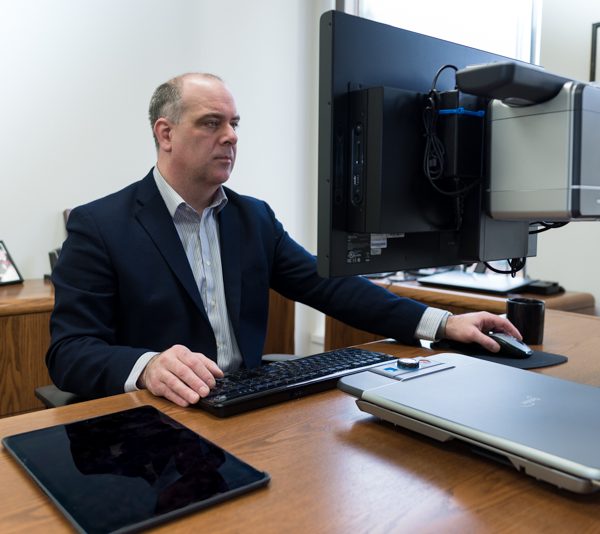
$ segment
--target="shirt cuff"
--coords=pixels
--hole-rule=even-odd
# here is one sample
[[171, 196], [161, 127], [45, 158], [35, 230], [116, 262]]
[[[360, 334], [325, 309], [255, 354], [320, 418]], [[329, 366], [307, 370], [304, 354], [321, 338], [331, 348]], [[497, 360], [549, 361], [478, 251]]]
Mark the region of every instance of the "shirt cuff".
[[425, 311], [418, 324], [415, 333], [415, 338], [431, 341], [436, 341], [445, 336], [445, 327], [448, 317], [452, 315], [451, 313], [446, 310], [430, 307], [428, 307]]
[[124, 388], [124, 392], [129, 392], [138, 391], [139, 389], [137, 386], [137, 381], [148, 363], [155, 355], [160, 354], [157, 352], [146, 352], [139, 357], [131, 371], [125, 383]]

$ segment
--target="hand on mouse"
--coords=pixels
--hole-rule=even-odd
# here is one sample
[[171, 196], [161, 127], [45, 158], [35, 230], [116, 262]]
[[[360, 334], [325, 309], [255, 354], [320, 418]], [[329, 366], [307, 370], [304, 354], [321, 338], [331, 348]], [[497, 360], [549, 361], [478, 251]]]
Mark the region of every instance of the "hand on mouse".
[[500, 345], [485, 333], [492, 331], [501, 331], [511, 335], [517, 339], [522, 340], [521, 334], [512, 323], [505, 318], [499, 316], [488, 312], [476, 312], [450, 316], [447, 320], [444, 337], [448, 339], [465, 343], [477, 343], [489, 351], [495, 353], [500, 351]]

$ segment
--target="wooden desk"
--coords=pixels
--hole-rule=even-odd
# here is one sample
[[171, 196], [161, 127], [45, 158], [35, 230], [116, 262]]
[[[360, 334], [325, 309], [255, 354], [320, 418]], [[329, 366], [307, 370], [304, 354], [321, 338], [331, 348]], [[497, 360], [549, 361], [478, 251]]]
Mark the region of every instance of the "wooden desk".
[[[375, 282], [399, 296], [411, 298], [433, 307], [442, 308], [457, 314], [479, 311], [487, 311], [497, 314], [505, 313], [507, 297], [468, 291], [454, 290], [424, 286], [415, 281], [397, 283]], [[382, 339], [381, 337], [362, 330], [353, 328], [330, 317], [326, 317], [325, 324], [324, 349], [327, 350], [365, 343]], [[588, 293], [568, 291], [558, 295], [545, 296], [522, 293], [512, 295], [545, 300], [546, 308], [593, 315], [595, 311], [595, 300], [592, 294]]]
[[21, 284], [0, 286], [0, 417], [12, 414], [43, 408], [43, 404], [34, 396], [34, 389], [40, 385], [49, 384], [50, 380], [45, 363], [45, 354], [50, 341], [49, 328], [49, 321], [54, 302], [53, 288], [51, 284], [40, 280], [28, 280]]
[[[226, 419], [218, 419], [192, 408], [182, 409], [141, 391], [50, 410], [31, 413], [0, 420], [0, 437], [37, 428], [150, 403], [260, 469], [268, 471], [273, 479], [268, 487], [161, 527], [160, 532], [258, 532], [262, 533], [299, 532], [356, 533], [425, 532], [485, 533], [520, 532], [535, 533], [598, 532], [600, 493], [584, 496], [562, 491], [518, 472], [514, 468], [474, 455], [455, 443], [443, 444], [377, 420], [359, 411], [352, 397], [334, 390]], [[600, 318], [549, 310], [547, 317], [544, 350], [569, 355], [569, 363], [545, 369], [544, 373], [600, 386]], [[47, 498], [3, 449], [0, 453], [0, 532], [68, 532], [68, 524]], [[381, 343], [372, 347], [405, 356], [424, 354], [426, 350]]]
[[[50, 317], [54, 304], [54, 290], [52, 284], [43, 280], [27, 280], [22, 284], [0, 286], [0, 417], [44, 408], [43, 404], [34, 396], [34, 388], [51, 383], [45, 362], [45, 356], [50, 342], [49, 325]], [[264, 353], [294, 354], [294, 336], [295, 304], [271, 289], [269, 305], [270, 309]]]

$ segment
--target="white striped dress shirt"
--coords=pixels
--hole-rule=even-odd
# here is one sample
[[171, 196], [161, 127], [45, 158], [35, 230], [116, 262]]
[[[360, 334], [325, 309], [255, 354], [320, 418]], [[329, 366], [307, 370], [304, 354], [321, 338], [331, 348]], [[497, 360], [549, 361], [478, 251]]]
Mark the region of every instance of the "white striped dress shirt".
[[445, 334], [445, 327], [448, 317], [453, 314], [445, 310], [432, 307], [428, 307], [425, 311], [418, 324], [415, 333], [415, 338], [432, 341], [440, 340]]
[[154, 176], [158, 188], [172, 217], [183, 246], [195, 279], [216, 340], [217, 348], [217, 364], [224, 372], [234, 370], [241, 366], [242, 358], [233, 331], [226, 304], [220, 252], [219, 230], [217, 216], [228, 202], [224, 190], [220, 188], [209, 206], [200, 214], [184, 201], [181, 196], [166, 182], [155, 165]]

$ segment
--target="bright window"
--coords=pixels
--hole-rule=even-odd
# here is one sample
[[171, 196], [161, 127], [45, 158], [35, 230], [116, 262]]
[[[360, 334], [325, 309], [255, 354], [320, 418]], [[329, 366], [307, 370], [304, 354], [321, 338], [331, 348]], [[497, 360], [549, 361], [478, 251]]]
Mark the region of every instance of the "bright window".
[[376, 21], [509, 57], [539, 64], [539, 39], [542, 0], [429, 0], [420, 2], [416, 0], [358, 0], [358, 15]]

